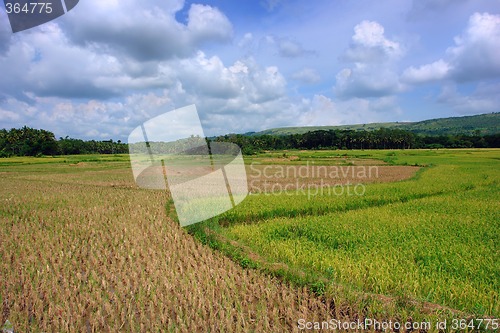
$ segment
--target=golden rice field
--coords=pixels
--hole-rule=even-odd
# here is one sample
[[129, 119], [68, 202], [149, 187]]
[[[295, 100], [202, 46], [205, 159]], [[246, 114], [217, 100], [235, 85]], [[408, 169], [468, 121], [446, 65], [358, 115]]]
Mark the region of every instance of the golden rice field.
[[169, 217], [165, 208], [169, 198], [165, 192], [142, 190], [135, 187], [128, 162], [121, 157], [108, 161], [104, 158], [93, 157], [87, 162], [78, 162], [81, 157], [46, 159], [15, 158], [0, 160], [0, 288], [0, 322], [10, 321], [17, 332], [281, 332], [295, 330], [298, 318], [320, 319], [331, 311], [329, 303], [313, 296], [304, 288], [298, 289], [255, 271], [245, 269], [219, 253], [193, 239]]

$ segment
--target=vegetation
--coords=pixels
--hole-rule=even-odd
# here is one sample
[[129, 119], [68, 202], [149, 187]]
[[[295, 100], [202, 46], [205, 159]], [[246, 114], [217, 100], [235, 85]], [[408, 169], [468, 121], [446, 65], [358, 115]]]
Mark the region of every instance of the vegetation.
[[[413, 179], [395, 183], [366, 184], [366, 193], [361, 196], [319, 194], [314, 196], [297, 192], [289, 194], [253, 194], [235, 209], [209, 221], [191, 227], [191, 232], [203, 242], [221, 250], [245, 266], [253, 267], [301, 286], [305, 285], [339, 304], [352, 307], [367, 317], [400, 318], [479, 317], [498, 317], [500, 313], [500, 259], [499, 255], [500, 221], [498, 202], [500, 198], [498, 171], [500, 155], [498, 150], [415, 150], [411, 151], [364, 151], [345, 153], [350, 156], [380, 159], [392, 164], [427, 165]], [[303, 163], [335, 156], [336, 151], [292, 151]]]
[[78, 139], [74, 139], [67, 137], [56, 140], [54, 134], [50, 131], [34, 129], [25, 126], [19, 129], [0, 130], [0, 157], [21, 156], [65, 155], [82, 154], [116, 154], [128, 152], [128, 147], [120, 141], [116, 142], [112, 140], [106, 141], [85, 141]]
[[[210, 138], [212, 141], [237, 143], [242, 149], [243, 153], [247, 155], [266, 150], [293, 149], [401, 149], [424, 148], [500, 148], [500, 112], [475, 116], [435, 119], [414, 123], [383, 123], [341, 126], [305, 127], [272, 129], [257, 133], [227, 135]], [[119, 154], [128, 152], [128, 145], [123, 143], [119, 140], [97, 141], [93, 140], [87, 141], [67, 137], [56, 140], [54, 134], [48, 131], [33, 129], [25, 126], [19, 129], [0, 130], [0, 157], [19, 156], [66, 155], [85, 154]], [[153, 148], [157, 148], [164, 152], [172, 149], [161, 143], [153, 143]], [[181, 142], [173, 145], [185, 144]]]
[[489, 135], [498, 133], [500, 128], [500, 112], [485, 114], [470, 116], [433, 119], [417, 122], [399, 122], [377, 123], [353, 125], [329, 126], [301, 127], [291, 127], [270, 129], [255, 133], [248, 133], [252, 135], [281, 135], [302, 134], [313, 131], [322, 130], [351, 130], [356, 131], [369, 130], [377, 130], [381, 128], [400, 129], [427, 136], [443, 136], [464, 134], [467, 135]]
[[336, 130], [319, 130], [302, 134], [278, 135], [228, 135], [211, 138], [215, 141], [237, 143], [242, 149], [243, 153], [248, 155], [267, 150], [292, 149], [399, 149], [426, 148], [500, 148], [500, 133], [482, 136], [476, 135], [422, 136], [402, 129], [382, 128], [372, 131]]

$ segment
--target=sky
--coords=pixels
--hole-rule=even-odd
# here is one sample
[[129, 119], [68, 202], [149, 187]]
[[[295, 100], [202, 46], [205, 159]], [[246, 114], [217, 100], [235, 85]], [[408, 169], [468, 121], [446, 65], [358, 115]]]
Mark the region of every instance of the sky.
[[12, 33], [4, 7], [0, 4], [0, 128], [34, 127], [52, 131], [58, 137], [105, 140], [110, 139], [125, 141], [132, 130], [157, 115], [192, 104], [196, 105], [207, 136], [263, 130], [276, 127], [332, 125], [396, 121], [416, 121], [434, 118], [470, 115], [500, 111], [500, 0], [198, 0], [82, 0], [72, 11], [50, 22], [22, 32]]

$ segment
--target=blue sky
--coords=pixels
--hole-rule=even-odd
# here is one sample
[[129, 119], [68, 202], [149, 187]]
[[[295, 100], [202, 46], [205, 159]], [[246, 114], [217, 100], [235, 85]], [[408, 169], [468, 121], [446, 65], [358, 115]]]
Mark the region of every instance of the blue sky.
[[383, 0], [379, 1], [317, 0], [308, 1], [290, 0], [216, 0], [212, 1], [152, 0], [82, 0], [71, 12], [51, 22], [29, 30], [13, 34], [10, 29], [4, 8], [0, 5], [0, 128], [27, 126], [52, 130], [56, 135], [92, 139], [125, 139], [133, 128], [155, 116], [179, 107], [196, 104], [207, 135], [256, 131], [274, 127], [328, 125], [394, 121], [416, 121], [432, 118], [500, 112], [500, 0]]

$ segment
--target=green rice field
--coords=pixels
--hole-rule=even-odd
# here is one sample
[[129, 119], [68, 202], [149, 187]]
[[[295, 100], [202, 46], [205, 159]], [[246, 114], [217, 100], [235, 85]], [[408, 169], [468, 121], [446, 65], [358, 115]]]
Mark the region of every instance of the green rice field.
[[[379, 160], [391, 165], [422, 166], [411, 179], [394, 182], [367, 184], [362, 195], [334, 194], [323, 191], [313, 195], [297, 192], [273, 194], [265, 193], [251, 195], [232, 211], [192, 228], [192, 233], [205, 242], [235, 258], [244, 266], [262, 270], [300, 285], [308, 285], [319, 294], [335, 299], [337, 303], [365, 314], [386, 317], [421, 317], [442, 315], [499, 317], [500, 311], [500, 194], [499, 188], [500, 150], [409, 150], [405, 151], [298, 151], [285, 153], [299, 157], [292, 163], [328, 163], [345, 154], [345, 158]], [[263, 155], [254, 157], [254, 161], [268, 157]]]

